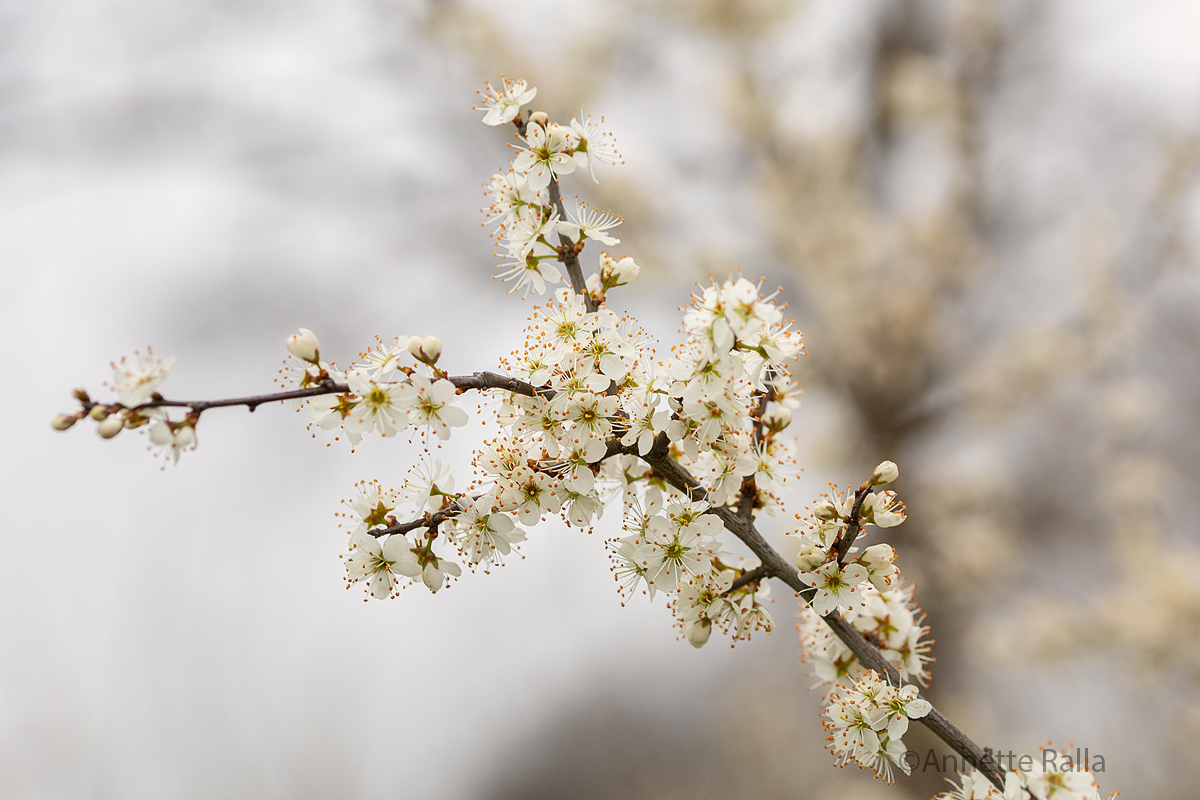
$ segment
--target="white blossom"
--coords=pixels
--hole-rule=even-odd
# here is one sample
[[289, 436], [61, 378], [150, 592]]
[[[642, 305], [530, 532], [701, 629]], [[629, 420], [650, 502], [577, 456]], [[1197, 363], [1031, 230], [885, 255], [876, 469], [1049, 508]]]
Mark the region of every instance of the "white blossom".
[[410, 405], [412, 422], [419, 425], [424, 423], [441, 441], [450, 438], [451, 428], [465, 426], [469, 419], [465, 411], [452, 405], [457, 395], [457, 389], [451, 381], [444, 379], [433, 381], [423, 375], [413, 375], [405, 389], [404, 397]]
[[829, 561], [812, 573], [800, 573], [800, 577], [803, 582], [818, 589], [811, 603], [814, 611], [820, 616], [824, 616], [835, 610], [847, 610], [862, 602], [858, 587], [867, 577], [867, 570], [861, 565], [850, 563], [840, 569], [836, 561]]
[[480, 94], [483, 107], [473, 106], [476, 110], [485, 110], [483, 121], [485, 125], [496, 126], [508, 123], [514, 120], [520, 112], [520, 107], [532, 101], [536, 95], [537, 87], [528, 87], [524, 80], [502, 77], [500, 88], [494, 88], [489, 82], [485, 82], [485, 91], [476, 91]]
[[152, 350], [148, 348], [144, 354], [135, 353], [136, 362], [123, 357], [112, 365], [114, 371], [113, 388], [120, 403], [127, 408], [132, 408], [148, 401], [166, 378], [176, 359], [172, 356], [162, 360], [155, 357]]
[[393, 595], [398, 576], [415, 577], [421, 574], [420, 566], [407, 538], [400, 534], [393, 534], [381, 545], [377, 539], [362, 531], [354, 531], [350, 539], [350, 553], [344, 558], [349, 582], [367, 581], [367, 594], [377, 599], [385, 599]]
[[568, 139], [568, 130], [559, 125], [551, 124], [545, 127], [539, 124], [530, 123], [526, 128], [525, 141], [528, 149], [521, 149], [513, 161], [513, 169], [524, 174], [531, 189], [537, 190], [547, 187], [552, 180], [574, 171], [577, 165], [576, 160], [572, 158], [572, 147]]

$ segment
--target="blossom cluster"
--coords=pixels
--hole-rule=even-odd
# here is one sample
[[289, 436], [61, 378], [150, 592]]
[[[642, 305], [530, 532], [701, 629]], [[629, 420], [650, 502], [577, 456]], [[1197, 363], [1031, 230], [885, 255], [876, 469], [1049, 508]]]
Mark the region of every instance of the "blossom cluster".
[[[842, 617], [862, 634], [900, 674], [903, 679], [924, 683], [928, 675], [926, 668], [929, 658], [928, 628], [921, 624], [920, 610], [913, 603], [913, 588], [911, 584], [902, 584], [883, 592], [868, 584], [861, 589], [862, 603], [844, 612]], [[856, 656], [830, 629], [810, 606], [800, 611], [798, 627], [804, 659], [812, 663], [816, 677], [825, 685], [850, 682], [861, 667]]]
[[1093, 775], [1085, 769], [1052, 769], [1037, 760], [1031, 759], [1031, 765], [1028, 770], [1015, 770], [1004, 773], [1004, 790], [998, 789], [980, 773], [959, 774], [956, 788], [938, 795], [934, 800], [1100, 800], [1100, 792]]
[[[567, 253], [577, 256], [588, 239], [610, 247], [620, 243], [610, 232], [623, 221], [618, 215], [594, 209], [576, 200], [573, 212], [567, 209], [558, 196], [558, 179], [579, 169], [587, 168], [595, 181], [595, 164], [617, 164], [620, 160], [610, 133], [600, 130], [603, 120], [572, 118], [566, 126], [551, 122], [544, 113], [534, 112], [526, 121], [519, 116], [520, 106], [534, 98], [537, 89], [526, 89], [524, 81], [503, 80], [504, 90], [497, 91], [489, 85], [484, 95], [485, 123], [490, 125], [517, 122], [523, 140], [507, 171], [496, 173], [486, 185], [491, 202], [485, 213], [497, 220], [495, 232], [508, 260], [501, 264], [499, 278], [515, 282], [512, 290], [544, 294], [548, 283], [559, 283], [563, 277], [555, 263]], [[586, 288], [592, 297], [600, 300], [609, 289], [632, 282], [641, 268], [629, 257], [618, 259], [602, 256], [600, 269], [587, 280]]]
[[[529, 391], [502, 391], [493, 408], [503, 430], [474, 453], [474, 478], [456, 492], [454, 479], [441, 464], [420, 464], [399, 489], [364, 483], [344, 514], [352, 527], [347, 579], [365, 584], [369, 596], [383, 599], [411, 581], [436, 591], [462, 571], [447, 555], [454, 546], [462, 563], [487, 570], [511, 553], [529, 527], [556, 513], [570, 526], [588, 528], [618, 496], [623, 502], [626, 535], [609, 543], [622, 593], [666, 593], [687, 641], [701, 647], [715, 627], [738, 639], [774, 626], [764, 604], [769, 592], [764, 580], [747, 578], [759, 562], [730, 555], [718, 541], [724, 526], [714, 507], [774, 510], [778, 485], [790, 472], [795, 446], [780, 435], [790, 422], [797, 392], [787, 366], [801, 350], [800, 335], [783, 322], [780, 307], [742, 276], [713, 284], [696, 297], [683, 318], [687, 339], [660, 363], [652, 341], [631, 321], [605, 306], [609, 292], [638, 278], [640, 267], [631, 257], [603, 251], [582, 286], [561, 286], [532, 315], [523, 347], [502, 363], [505, 378], [518, 379]], [[556, 264], [578, 260], [588, 239], [611, 247], [620, 243], [610, 232], [621, 218], [576, 204], [574, 214], [564, 214], [550, 183], [580, 167], [615, 161], [615, 152], [591, 120], [559, 127], [537, 113], [520, 122], [525, 142], [506, 173], [493, 176], [491, 209], [510, 256], [522, 260], [516, 286], [542, 294], [563, 277]], [[298, 399], [314, 426], [357, 442], [369, 430], [389, 437], [418, 422], [442, 440], [466, 421], [466, 414], [452, 404], [457, 388], [437, 366], [441, 345], [436, 340], [404, 337], [374, 347], [343, 372], [322, 361], [315, 335], [304, 329], [287, 343], [295, 361], [285, 373], [286, 389], [342, 385], [345, 389]], [[505, 80], [502, 89], [488, 87], [484, 102], [486, 124], [520, 120], [520, 105], [535, 96], [522, 82]], [[700, 480], [695, 494], [686, 494], [657, 477], [643, 459], [655, 448], [677, 459]], [[415, 369], [403, 365], [406, 354], [420, 362]]]
[[928, 629], [920, 624], [919, 609], [913, 604], [914, 587], [903, 582], [895, 562], [895, 550], [883, 542], [860, 550], [851, 543], [866, 534], [860, 530], [867, 524], [886, 529], [901, 524], [905, 518], [903, 505], [892, 491], [876, 492], [870, 490], [897, 480], [899, 471], [893, 462], [882, 462], [867, 483], [856, 492], [851, 488], [841, 490], [833, 486], [814, 506], [803, 528], [791, 533], [800, 540], [796, 558], [801, 580], [815, 591], [808, 606], [800, 614], [799, 631], [805, 659], [813, 661], [816, 674], [822, 683], [852, 682], [860, 665], [848, 646], [833, 634], [820, 617], [836, 612], [868, 639], [904, 678], [925, 682], [929, 647], [924, 638]]
[[[495, 236], [505, 255], [498, 277], [538, 296], [521, 347], [500, 361], [500, 372], [451, 377], [439, 364], [444, 346], [434, 335], [380, 339], [344, 369], [324, 360], [316, 333], [304, 328], [288, 338], [278, 394], [223, 401], [167, 401], [158, 391], [174, 361], [145, 354], [113, 365], [115, 402], [101, 404], [79, 389], [80, 412], [56, 416], [52, 426], [64, 431], [86, 416], [106, 439], [127, 428], [145, 428], [153, 445], [174, 456], [195, 445], [195, 425], [208, 408], [292, 400], [314, 429], [358, 445], [366, 434], [423, 436], [425, 456], [397, 486], [361, 481], [339, 515], [350, 539], [343, 560], [347, 587], [362, 585], [368, 598], [389, 599], [410, 584], [438, 592], [467, 569], [488, 572], [517, 550], [529, 529], [555, 514], [573, 528], [589, 529], [612, 504], [621, 503], [621, 533], [606, 543], [621, 598], [664, 595], [684, 639], [699, 649], [718, 631], [737, 641], [774, 628], [767, 578], [783, 578], [808, 601], [798, 625], [805, 656], [830, 691], [823, 706], [832, 750], [841, 763], [856, 762], [890, 781], [896, 766], [907, 772], [902, 736], [931, 709], [910, 680], [924, 684], [930, 648], [911, 585], [902, 581], [890, 545], [854, 546], [866, 527], [891, 528], [905, 521], [905, 508], [892, 491], [875, 490], [898, 479], [896, 464], [884, 461], [858, 490], [830, 488], [792, 536], [799, 541], [794, 571], [752, 531], [757, 514], [775, 515], [782, 508], [781, 485], [794, 472], [795, 444], [786, 434], [800, 393], [790, 369], [804, 347], [773, 293], [738, 273], [700, 288], [682, 314], [682, 340], [660, 359], [654, 341], [631, 319], [607, 306], [612, 292], [635, 281], [643, 269], [631, 256], [587, 247], [590, 242], [615, 249], [621, 217], [576, 200], [568, 211], [558, 181], [574, 172], [620, 161], [611, 138], [592, 117], [557, 125], [544, 112], [522, 113], [537, 91], [523, 81], [505, 78], [480, 92], [485, 125], [513, 124], [522, 139], [508, 168], [486, 183]], [[429, 452], [470, 421], [457, 397], [480, 390], [499, 430], [473, 452], [471, 478], [462, 481]], [[826, 621], [839, 614], [896, 669], [885, 677], [864, 668]], [[1019, 778], [1017, 790], [1036, 798], [1086, 798], [1081, 777]], [[1011, 797], [964, 775], [952, 798]], [[735, 556], [722, 538], [731, 530], [763, 559]], [[170, 408], [185, 409], [182, 419], [171, 419]]]
[[[343, 373], [320, 361], [316, 336], [302, 328], [302, 345], [293, 337], [288, 343], [291, 354], [300, 360], [298, 387], [313, 382], [331, 382], [345, 385], [345, 391], [305, 399], [311, 423], [324, 431], [338, 431], [336, 438], [343, 434], [356, 446], [364, 433], [377, 432], [384, 437], [392, 437], [412, 425], [424, 428], [441, 440], [449, 439], [453, 428], [465, 426], [469, 419], [467, 413], [453, 404], [459, 390], [436, 365], [442, 351], [442, 343], [435, 337], [401, 336], [379, 344], [360, 355], [361, 359]], [[403, 363], [409, 355], [418, 363], [412, 368]]]
[[872, 670], [862, 675], [851, 687], [835, 690], [827, 699], [824, 724], [829, 732], [829, 748], [842, 764], [854, 760], [862, 767], [872, 769], [887, 783], [893, 782], [893, 766], [897, 766], [907, 774], [912, 770], [904, 758], [906, 751], [902, 738], [907, 731], [910, 719], [923, 718], [931, 709], [929, 702], [919, 697], [915, 686], [892, 686]]
[[65, 431], [86, 417], [96, 423], [96, 432], [102, 439], [112, 439], [126, 429], [141, 429], [147, 432], [151, 448], [177, 461], [181, 453], [196, 446], [195, 426], [198, 416], [190, 413], [183, 419], [171, 420], [166, 409], [158, 404], [162, 399], [157, 389], [166, 379], [175, 361], [174, 357], [163, 359], [157, 358], [150, 347], [143, 353], [135, 353], [132, 359], [124, 357], [110, 365], [113, 370], [113, 378], [110, 387], [116, 396], [114, 403], [95, 402], [84, 388], [76, 389], [73, 394], [82, 406], [75, 414], [58, 414], [51, 422], [56, 430]]
[[900, 473], [893, 462], [882, 462], [860, 489], [833, 487], [815, 503], [803, 527], [790, 534], [799, 539], [796, 562], [801, 582], [811, 587], [809, 603], [798, 615], [802, 658], [813, 663], [818, 681], [831, 687], [823, 703], [831, 731], [831, 748], [842, 764], [852, 759], [891, 783], [894, 765], [908, 773], [902, 740], [908, 719], [924, 716], [929, 707], [912, 685], [893, 686], [883, 681], [875, 670], [864, 671], [855, 654], [824, 622], [823, 616], [839, 613], [896, 669], [899, 679], [925, 682], [929, 648], [913, 599], [913, 586], [902, 581], [892, 547], [882, 542], [861, 550], [852, 544], [865, 534], [864, 525], [891, 528], [905, 521], [904, 507], [892, 491], [871, 491], [896, 480]]

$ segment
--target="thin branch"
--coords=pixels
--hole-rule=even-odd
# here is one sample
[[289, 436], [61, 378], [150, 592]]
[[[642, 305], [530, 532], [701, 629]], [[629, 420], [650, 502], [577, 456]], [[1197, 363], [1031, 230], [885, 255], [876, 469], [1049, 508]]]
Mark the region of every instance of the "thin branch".
[[[586, 309], [594, 313], [599, 308], [586, 289], [586, 282], [578, 258], [577, 244], [565, 236], [559, 233], [560, 259], [564, 264], [573, 290], [584, 297]], [[552, 179], [549, 185], [551, 202], [562, 220], [567, 218], [557, 179]], [[513, 121], [520, 137], [525, 137], [528, 119], [519, 114]], [[578, 246], [582, 248], [582, 239]]]
[[[752, 521], [723, 506], [713, 506], [711, 512], [720, 518], [727, 529], [744, 542], [761, 561], [765, 573], [782, 581], [795, 590], [798, 596], [810, 602], [816, 590], [800, 581], [798, 570], [787, 562], [758, 532]], [[994, 760], [935, 708], [918, 720], [976, 769], [984, 773], [993, 784], [1003, 791], [1003, 779]], [[822, 618], [866, 668], [874, 670], [895, 685], [901, 685], [900, 675], [881, 653], [835, 611]], [[705, 500], [707, 494], [702, 485], [681, 465], [669, 455], [667, 437], [661, 433], [650, 452], [642, 458], [653, 468], [655, 474], [694, 500]], [[856, 505], [856, 512], [861, 506], [860, 500]]]
[[[160, 397], [130, 408], [130, 412], [153, 408], [188, 408], [197, 415], [210, 408], [245, 406], [252, 412], [261, 404], [332, 394], [350, 393], [348, 385], [328, 380], [318, 386], [275, 393], [228, 399], [195, 401], [173, 400]], [[554, 395], [553, 390], [545, 387], [536, 387], [518, 379], [482, 370], [468, 375], [445, 377], [460, 391], [498, 389], [530, 397], [539, 396], [550, 398]]]
[[870, 492], [872, 485], [870, 479], [862, 484], [856, 493], [854, 503], [845, 528], [839, 537], [835, 547], [837, 553], [839, 566], [844, 565], [845, 561], [856, 538], [861, 530], [861, 508], [866, 497]]
[[153, 408], [186, 407], [198, 414], [210, 408], [245, 406], [252, 412], [260, 405], [267, 403], [325, 395], [335, 393], [345, 393], [350, 390], [347, 385], [329, 380], [318, 386], [269, 394], [229, 399], [196, 401], [171, 400], [162, 398], [151, 400], [131, 408], [131, 412]]
[[389, 527], [369, 530], [366, 533], [377, 538], [387, 535], [398, 534], [406, 534], [411, 531], [421, 528], [435, 528], [444, 522], [460, 514], [465, 509], [456, 502], [447, 507], [432, 514], [427, 513], [421, 518]]
[[[559, 234], [560, 252], [560, 260], [563, 262], [574, 291], [583, 296], [587, 310], [594, 313], [598, 307], [586, 287], [586, 283], [579, 260], [575, 242], [565, 235]], [[549, 186], [551, 202], [557, 210], [561, 219], [566, 219], [567, 215], [562, 199], [557, 180], [552, 180]], [[582, 238], [579, 244], [582, 245]]]
[[764, 565], [761, 565], [754, 569], [746, 571], [732, 582], [730, 588], [724, 593], [727, 595], [751, 583], [759, 582], [765, 578], [770, 577], [771, 573], [770, 569]]
[[[762, 417], [765, 413], [769, 399], [767, 392], [755, 391], [757, 401], [751, 415], [754, 427], [753, 438], [756, 451], [761, 446], [765, 438], [765, 427], [762, 421]], [[757, 496], [757, 486], [755, 476], [750, 474], [743, 482], [737, 512], [739, 516], [750, 518], [753, 513]]]
[[548, 387], [535, 387], [528, 383], [518, 379], [486, 371], [480, 371], [468, 375], [447, 377], [460, 392], [468, 390], [502, 389], [513, 393], [530, 397], [541, 396], [549, 399], [553, 397], [556, 392]]

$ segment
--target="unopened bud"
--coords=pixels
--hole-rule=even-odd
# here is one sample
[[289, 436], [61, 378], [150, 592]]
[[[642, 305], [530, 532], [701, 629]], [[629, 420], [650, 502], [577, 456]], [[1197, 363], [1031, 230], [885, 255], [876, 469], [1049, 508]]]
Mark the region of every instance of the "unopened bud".
[[870, 582], [881, 592], [886, 591], [892, 587], [894, 577], [900, 571], [894, 566], [895, 552], [891, 546], [881, 543], [867, 548], [859, 557], [858, 561], [868, 568]]
[[98, 424], [96, 429], [98, 434], [105, 439], [110, 439], [116, 436], [123, 430], [124, 424], [123, 418], [118, 414], [114, 414], [108, 416]]
[[442, 342], [434, 336], [423, 337], [412, 337], [409, 341], [408, 348], [411, 355], [417, 360], [432, 366], [437, 363], [442, 351]]
[[88, 413], [88, 416], [95, 421], [99, 422], [105, 420], [109, 415], [109, 411], [103, 406], [98, 404], [93, 406]]
[[150, 439], [153, 445], [163, 446], [172, 442], [173, 436], [169, 426], [166, 422], [160, 421], [151, 427], [149, 433]]
[[294, 334], [288, 337], [286, 344], [288, 351], [297, 358], [315, 364], [319, 363], [319, 343], [317, 338], [311, 330], [304, 328], [299, 328], [299, 334]]
[[793, 417], [791, 410], [783, 406], [777, 406], [763, 416], [761, 420], [764, 426], [770, 431], [777, 432], [784, 430], [790, 425]]
[[72, 395], [79, 401], [86, 404], [90, 402], [90, 397], [86, 389], [82, 388], [77, 388], [72, 391]]
[[687, 630], [686, 637], [689, 643], [694, 647], [698, 649], [702, 647], [709, 639], [711, 635], [712, 625], [711, 621], [707, 619], [699, 619]]
[[624, 257], [619, 260], [615, 259], [605, 251], [600, 256], [600, 279], [605, 288], [610, 288], [627, 284], [635, 280], [640, 273], [640, 268], [632, 258]]
[[62, 431], [67, 430], [73, 426], [77, 420], [77, 417], [71, 415], [59, 414], [54, 417], [52, 421], [52, 426], [55, 430]]
[[813, 572], [823, 565], [828, 559], [828, 555], [826, 551], [812, 544], [805, 544], [797, 554], [796, 559], [797, 567], [803, 572]]
[[813, 510], [814, 515], [818, 520], [823, 521], [831, 520], [840, 516], [837, 508], [833, 502], [827, 499], [816, 503]]
[[548, 115], [542, 111], [535, 111], [530, 113], [528, 120], [528, 124], [535, 124], [543, 126], [546, 126], [548, 122]]
[[894, 481], [898, 478], [898, 468], [896, 464], [890, 461], [884, 461], [877, 466], [874, 471], [871, 478], [871, 483], [876, 486], [885, 485]]
[[892, 563], [895, 559], [895, 551], [891, 546], [885, 543], [880, 543], [867, 548], [863, 552], [858, 560], [867, 565], [873, 570], [880, 569], [883, 565]]
[[598, 304], [603, 303], [606, 297], [605, 291], [602, 285], [600, 276], [594, 273], [588, 276], [585, 281], [585, 286], [591, 299]]
[[184, 425], [175, 431], [173, 439], [173, 444], [178, 448], [182, 448], [192, 444], [195, 440], [195, 429], [189, 425]]
[[630, 257], [623, 257], [617, 263], [614, 271], [615, 285], [619, 286], [631, 283], [640, 275], [640, 266]]

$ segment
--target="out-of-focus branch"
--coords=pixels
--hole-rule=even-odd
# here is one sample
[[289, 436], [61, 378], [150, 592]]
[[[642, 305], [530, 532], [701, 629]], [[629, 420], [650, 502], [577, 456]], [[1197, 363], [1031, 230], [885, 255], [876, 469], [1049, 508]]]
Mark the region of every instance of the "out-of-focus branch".
[[[796, 567], [788, 563], [759, 533], [751, 520], [724, 506], [713, 506], [711, 512], [720, 518], [726, 528], [745, 543], [762, 562], [762, 575], [777, 578], [795, 590], [798, 596], [809, 602], [817, 591], [802, 582]], [[994, 760], [934, 707], [927, 715], [918, 720], [976, 769], [984, 773], [993, 784], [1003, 791], [1003, 779]], [[835, 610], [823, 618], [837, 636], [854, 654], [862, 665], [879, 673], [894, 685], [901, 685], [900, 675], [881, 653]], [[650, 452], [642, 457], [654, 470], [655, 474], [694, 500], [705, 500], [708, 494], [699, 481], [669, 454], [667, 436], [660, 434]], [[853, 513], [856, 519], [866, 490], [860, 490]]]

